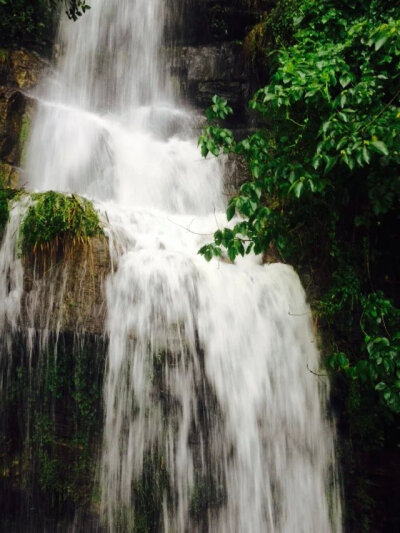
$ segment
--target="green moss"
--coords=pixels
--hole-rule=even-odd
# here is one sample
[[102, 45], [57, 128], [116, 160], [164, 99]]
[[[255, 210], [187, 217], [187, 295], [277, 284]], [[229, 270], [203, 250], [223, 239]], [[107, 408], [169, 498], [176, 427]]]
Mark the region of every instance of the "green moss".
[[62, 239], [78, 240], [83, 241], [91, 237], [103, 234], [98, 215], [90, 201], [73, 194], [69, 195], [51, 191], [43, 193], [31, 194], [34, 201], [21, 225], [22, 248], [23, 252], [49, 243], [55, 240]]
[[132, 487], [133, 493], [133, 505], [126, 504], [122, 504], [114, 511], [114, 520], [117, 531], [128, 531], [134, 533], [158, 533], [162, 528], [162, 506], [165, 495], [167, 499], [170, 491], [168, 473], [165, 467], [165, 462], [162, 456], [156, 451], [152, 453], [147, 453], [144, 458], [142, 476], [134, 482]]
[[225, 488], [219, 485], [217, 481], [213, 478], [210, 473], [204, 476], [197, 476], [194, 487], [192, 491], [190, 503], [190, 512], [192, 517], [200, 521], [205, 517], [209, 509], [215, 509], [223, 505], [226, 500], [226, 495]]
[[[51, 354], [47, 356], [46, 365], [42, 370], [42, 375], [38, 384], [41, 390], [41, 402], [33, 416], [32, 444], [36, 455], [37, 481], [42, 492], [54, 495], [59, 502], [69, 500], [74, 501], [79, 499], [90, 500], [95, 455], [93, 451], [93, 438], [99, 434], [99, 407], [101, 403], [101, 383], [98, 378], [97, 370], [93, 371], [94, 355], [84, 348], [70, 354], [70, 345], [56, 355]], [[62, 406], [68, 401], [68, 407]], [[67, 433], [63, 428], [68, 428]]]
[[263, 48], [264, 48], [265, 32], [265, 22], [261, 22], [253, 27], [252, 29], [246, 37], [243, 44], [244, 51], [247, 56], [253, 63], [260, 52], [264, 53]]
[[31, 127], [31, 116], [29, 112], [23, 115], [22, 117], [19, 138], [19, 144], [21, 156], [21, 164], [24, 165], [26, 158], [26, 153], [27, 139], [28, 139]]
[[52, 338], [46, 351], [42, 351], [36, 342], [31, 355], [26, 355], [24, 344], [13, 343], [13, 360], [9, 363], [0, 419], [0, 481], [3, 485], [4, 494], [16, 486], [28, 491], [33, 497], [32, 507], [40, 506], [42, 514], [62, 516], [66, 509], [92, 504], [96, 497], [95, 474], [98, 456], [98, 446], [101, 441], [102, 407], [102, 395], [105, 347], [103, 343], [94, 338], [82, 340], [77, 344], [72, 335], [65, 335], [58, 339]]
[[133, 531], [136, 533], [155, 533], [161, 530], [161, 522], [162, 506], [164, 495], [169, 493], [169, 478], [164, 459], [156, 451], [152, 454], [148, 454], [144, 459], [143, 470], [141, 479], [136, 482], [134, 486], [134, 527]]

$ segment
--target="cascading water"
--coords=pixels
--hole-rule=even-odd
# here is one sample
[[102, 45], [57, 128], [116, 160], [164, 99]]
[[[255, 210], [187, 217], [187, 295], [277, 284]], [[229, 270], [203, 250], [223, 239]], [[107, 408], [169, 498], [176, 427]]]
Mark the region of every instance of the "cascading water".
[[107, 286], [109, 351], [104, 389], [105, 415], [103, 444], [99, 468], [102, 516], [109, 532], [140, 530], [143, 511], [153, 514], [151, 531], [234, 533], [338, 533], [342, 528], [334, 459], [333, 432], [325, 413], [327, 385], [306, 368], [318, 368], [319, 360], [303, 289], [293, 269], [282, 264], [264, 265], [252, 256], [233, 264], [223, 261], [207, 263], [196, 253], [202, 244], [209, 241], [218, 224], [224, 226], [223, 165], [216, 160], [201, 160], [192, 128], [194, 115], [176, 102], [161, 52], [167, 22], [176, 6], [162, 0], [96, 0], [87, 14], [74, 24], [64, 21], [60, 28], [61, 56], [58, 66], [38, 93], [39, 106], [30, 141], [27, 168], [31, 189], [72, 191], [93, 198], [104, 221], [114, 267]]

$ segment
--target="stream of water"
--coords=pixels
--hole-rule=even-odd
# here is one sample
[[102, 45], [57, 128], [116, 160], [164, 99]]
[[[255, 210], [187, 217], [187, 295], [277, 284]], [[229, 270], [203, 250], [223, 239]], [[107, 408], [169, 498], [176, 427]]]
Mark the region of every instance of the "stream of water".
[[[93, 199], [104, 223], [114, 267], [106, 286], [108, 353], [104, 390], [105, 422], [99, 473], [102, 517], [109, 532], [118, 533], [139, 528], [138, 501], [144, 478], [152, 481], [160, 514], [160, 531], [178, 533], [208, 531], [212, 533], [338, 533], [342, 531], [339, 494], [334, 456], [334, 433], [326, 411], [328, 384], [306, 368], [319, 369], [319, 356], [309, 310], [300, 281], [290, 265], [261, 263], [260, 258], [248, 257], [233, 264], [226, 260], [206, 262], [197, 252], [217, 228], [225, 226], [224, 163], [215, 159], [202, 160], [196, 142], [196, 115], [175, 96], [162, 52], [170, 21], [179, 16], [179, 3], [160, 0], [95, 0], [90, 11], [76, 23], [62, 22], [59, 34], [60, 58], [37, 93], [39, 103], [30, 141], [26, 168], [31, 190], [54, 190], [75, 192]], [[14, 293], [8, 305], [13, 306], [20, 295]], [[14, 275], [21, 277], [19, 262]]]

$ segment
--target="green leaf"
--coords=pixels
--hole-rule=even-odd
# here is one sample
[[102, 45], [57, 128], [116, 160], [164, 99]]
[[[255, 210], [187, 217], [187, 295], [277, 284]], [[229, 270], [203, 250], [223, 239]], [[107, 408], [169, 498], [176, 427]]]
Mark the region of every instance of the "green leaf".
[[381, 154], [386, 156], [389, 155], [389, 152], [387, 147], [385, 143], [381, 141], [371, 141], [370, 144], [371, 147], [377, 152]]
[[365, 162], [365, 163], [370, 164], [370, 160], [371, 160], [369, 151], [368, 150], [366, 146], [364, 146], [363, 149], [363, 158]]
[[324, 170], [324, 174], [327, 174], [336, 164], [338, 160], [338, 157], [326, 156], [326, 166]]
[[347, 73], [345, 73], [339, 78], [339, 82], [342, 87], [344, 88], [348, 86], [351, 82], [352, 81], [352, 77]]
[[206, 261], [210, 262], [213, 256], [211, 245], [204, 245], [198, 252], [198, 254], [203, 255], [206, 260]]
[[388, 39], [388, 37], [389, 36], [385, 35], [383, 36], [375, 42], [375, 51], [377, 51], [385, 44]]
[[226, 211], [227, 220], [230, 221], [235, 215], [236, 209], [235, 204], [232, 203], [231, 202]]
[[214, 234], [214, 240], [217, 245], [220, 245], [222, 242], [223, 236], [223, 232], [221, 230], [217, 230]]
[[294, 192], [296, 197], [299, 198], [300, 198], [303, 188], [304, 184], [302, 181], [298, 181], [298, 182], [294, 184]]
[[236, 249], [232, 246], [230, 246], [227, 251], [228, 253], [228, 257], [233, 263], [237, 255], [237, 253]]

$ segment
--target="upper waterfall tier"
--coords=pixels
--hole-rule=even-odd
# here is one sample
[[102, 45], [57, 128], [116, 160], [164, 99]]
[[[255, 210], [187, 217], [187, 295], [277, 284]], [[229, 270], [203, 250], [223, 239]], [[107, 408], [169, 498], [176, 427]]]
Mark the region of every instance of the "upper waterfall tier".
[[172, 101], [172, 91], [160, 54], [161, 45], [164, 40], [164, 29], [166, 22], [166, 12], [168, 3], [163, 0], [150, 1], [146, 0], [97, 0], [91, 11], [74, 25], [64, 18], [62, 22], [59, 35], [62, 52], [57, 71], [54, 88], [50, 93], [52, 99], [72, 104], [84, 109], [103, 112], [117, 112], [124, 113], [134, 107]]

